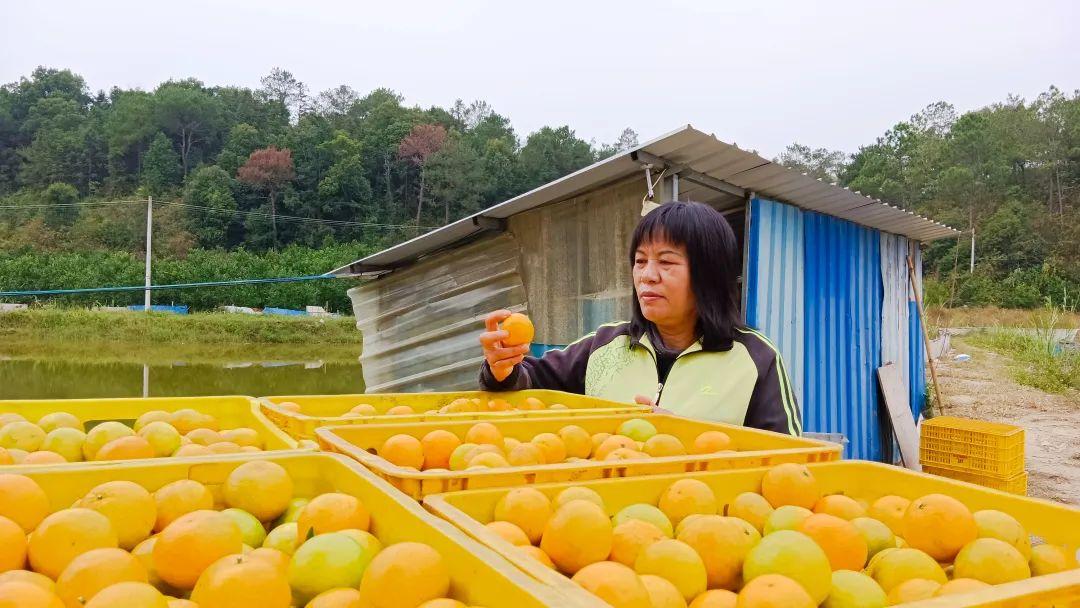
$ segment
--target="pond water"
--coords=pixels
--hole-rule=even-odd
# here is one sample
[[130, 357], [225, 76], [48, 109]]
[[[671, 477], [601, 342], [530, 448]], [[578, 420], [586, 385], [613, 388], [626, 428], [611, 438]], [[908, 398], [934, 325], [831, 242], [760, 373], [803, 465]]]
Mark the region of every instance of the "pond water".
[[181, 361], [164, 360], [160, 351], [148, 351], [141, 356], [138, 350], [125, 352], [122, 357], [92, 355], [83, 348], [77, 356], [35, 355], [23, 349], [14, 352], [0, 344], [0, 399], [45, 399], [158, 396], [322, 394], [360, 393], [365, 389], [360, 365], [356, 357], [337, 356], [329, 360], [314, 358], [282, 359], [280, 349], [262, 346], [247, 347], [242, 354], [223, 358], [218, 350], [208, 349], [204, 356], [187, 348]]

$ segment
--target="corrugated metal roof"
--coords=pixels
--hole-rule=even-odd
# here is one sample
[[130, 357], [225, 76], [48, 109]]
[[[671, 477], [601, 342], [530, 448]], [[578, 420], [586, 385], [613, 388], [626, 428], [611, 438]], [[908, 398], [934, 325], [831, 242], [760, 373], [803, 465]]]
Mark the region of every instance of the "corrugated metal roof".
[[[360, 274], [385, 272], [484, 232], [508, 217], [548, 203], [557, 202], [607, 183], [639, 173], [642, 165], [633, 158], [636, 152], [658, 157], [668, 163], [765, 197], [925, 242], [958, 234], [953, 228], [834, 184], [829, 184], [722, 141], [687, 124], [678, 130], [608, 158], [473, 215], [337, 269], [333, 274]], [[680, 193], [692, 199], [705, 199], [702, 185], [688, 183], [680, 186]]]

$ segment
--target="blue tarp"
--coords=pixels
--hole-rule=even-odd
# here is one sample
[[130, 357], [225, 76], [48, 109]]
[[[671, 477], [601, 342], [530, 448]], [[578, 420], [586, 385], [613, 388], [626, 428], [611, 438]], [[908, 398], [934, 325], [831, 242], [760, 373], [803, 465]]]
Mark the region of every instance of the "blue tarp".
[[[164, 312], [184, 315], [189, 313], [189, 307], [185, 305], [151, 305], [151, 312]], [[134, 311], [145, 311], [145, 305], [132, 305], [127, 308]]]

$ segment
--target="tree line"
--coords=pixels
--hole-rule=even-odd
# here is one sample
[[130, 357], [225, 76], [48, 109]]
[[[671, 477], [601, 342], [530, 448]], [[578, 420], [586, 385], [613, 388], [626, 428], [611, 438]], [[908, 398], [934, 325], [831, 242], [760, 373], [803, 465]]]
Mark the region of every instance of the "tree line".
[[[259, 266], [295, 275], [307, 272], [279, 265], [282, 259], [301, 260], [304, 251], [326, 248], [363, 254], [396, 243], [527, 191], [636, 144], [638, 136], [628, 128], [617, 141], [602, 145], [579, 138], [569, 126], [544, 127], [522, 138], [508, 119], [482, 101], [424, 108], [408, 105], [400, 94], [385, 87], [361, 94], [345, 84], [316, 94], [288, 71], [275, 68], [256, 89], [207, 85], [195, 79], [168, 80], [151, 91], [115, 88], [95, 93], [71, 70], [43, 68], [0, 88], [0, 284], [37, 285], [46, 280], [25, 261], [48, 253], [77, 269], [91, 266], [93, 254], [118, 253], [135, 268], [144, 246], [145, 197], [155, 197], [155, 256], [181, 264], [191, 257], [225, 263], [234, 254], [248, 261], [288, 249], [294, 253]], [[930, 105], [852, 154], [793, 143], [776, 160], [814, 175], [936, 219], [965, 231], [965, 235], [926, 246], [927, 300], [936, 303], [1030, 307], [1080, 292], [1080, 95], [1051, 88], [1031, 101], [1015, 97], [963, 114], [944, 101]], [[203, 271], [179, 274], [196, 281], [225, 278], [207, 264], [194, 264]], [[975, 269], [968, 268], [972, 230], [975, 235]]]

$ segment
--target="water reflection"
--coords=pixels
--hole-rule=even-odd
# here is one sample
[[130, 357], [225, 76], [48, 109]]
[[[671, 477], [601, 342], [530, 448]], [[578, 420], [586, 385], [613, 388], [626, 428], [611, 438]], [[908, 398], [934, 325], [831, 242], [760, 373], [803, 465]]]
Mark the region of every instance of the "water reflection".
[[163, 363], [159, 361], [148, 363], [129, 361], [96, 362], [84, 359], [62, 359], [6, 358], [0, 355], [0, 399], [88, 398], [101, 397], [179, 396], [221, 395], [326, 394], [363, 392], [364, 384], [359, 362], [287, 361], [274, 360], [271, 353], [264, 359], [259, 359], [257, 350], [252, 350], [251, 360], [201, 362], [197, 360]]

